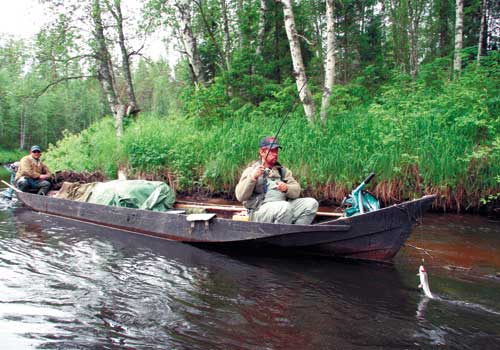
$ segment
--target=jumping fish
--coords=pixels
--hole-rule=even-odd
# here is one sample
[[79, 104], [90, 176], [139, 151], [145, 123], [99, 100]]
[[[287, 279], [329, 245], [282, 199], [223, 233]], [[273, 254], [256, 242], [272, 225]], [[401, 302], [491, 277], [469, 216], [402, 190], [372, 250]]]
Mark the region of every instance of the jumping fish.
[[420, 278], [420, 283], [419, 288], [423, 289], [425, 295], [430, 298], [434, 298], [430, 290], [427, 273], [423, 265], [420, 265], [419, 269], [419, 273], [417, 274]]

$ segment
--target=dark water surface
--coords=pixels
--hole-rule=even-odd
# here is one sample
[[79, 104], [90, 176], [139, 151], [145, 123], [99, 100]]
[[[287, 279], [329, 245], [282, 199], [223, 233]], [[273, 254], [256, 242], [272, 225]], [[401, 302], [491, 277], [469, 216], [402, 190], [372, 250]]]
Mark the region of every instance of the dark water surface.
[[[402, 250], [391, 267], [368, 264], [357, 264], [319, 259], [230, 256], [177, 243], [142, 237], [81, 224], [35, 213], [25, 208], [6, 208], [4, 204], [0, 209], [0, 349], [383, 349], [500, 349], [500, 281], [497, 274], [500, 270], [500, 224], [484, 218], [430, 215], [414, 233], [408, 247]], [[426, 299], [418, 289], [417, 268], [423, 256], [429, 273], [431, 290], [439, 297], [434, 300]]]

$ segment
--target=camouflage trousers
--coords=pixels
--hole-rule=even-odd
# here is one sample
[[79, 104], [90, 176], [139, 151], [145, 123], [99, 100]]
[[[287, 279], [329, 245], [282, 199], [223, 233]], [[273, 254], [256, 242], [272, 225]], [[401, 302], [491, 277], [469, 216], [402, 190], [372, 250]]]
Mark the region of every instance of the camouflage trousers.
[[313, 221], [319, 206], [318, 202], [313, 198], [299, 198], [294, 200], [282, 201], [266, 202], [260, 206], [258, 210], [252, 211], [250, 214], [250, 221], [268, 223], [293, 224], [309, 225]]
[[38, 180], [26, 177], [23, 176], [16, 181], [16, 185], [21, 191], [26, 192], [35, 192], [38, 194], [45, 195], [49, 192], [51, 185], [50, 181], [44, 180]]

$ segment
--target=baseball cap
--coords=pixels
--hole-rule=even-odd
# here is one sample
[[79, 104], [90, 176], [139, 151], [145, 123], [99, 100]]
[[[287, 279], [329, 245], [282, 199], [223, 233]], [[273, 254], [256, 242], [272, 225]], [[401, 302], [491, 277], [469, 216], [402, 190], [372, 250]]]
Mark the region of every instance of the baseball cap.
[[275, 137], [272, 137], [268, 136], [263, 138], [262, 138], [259, 143], [259, 148], [263, 148], [264, 147], [274, 149], [279, 148], [281, 149], [282, 148], [277, 141]]
[[39, 151], [41, 152], [41, 150], [40, 146], [36, 145], [33, 145], [30, 150], [30, 152]]

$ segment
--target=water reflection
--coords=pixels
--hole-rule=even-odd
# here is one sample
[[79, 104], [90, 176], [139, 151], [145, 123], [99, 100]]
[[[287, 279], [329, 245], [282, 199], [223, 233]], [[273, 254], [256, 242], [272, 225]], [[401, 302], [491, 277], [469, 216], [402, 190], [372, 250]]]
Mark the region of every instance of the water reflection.
[[[440, 346], [468, 349], [479, 341], [485, 349], [495, 349], [499, 340], [500, 316], [435, 300], [422, 303], [414, 266], [393, 268], [342, 263], [318, 259], [233, 256], [196, 248], [188, 245], [142, 237], [50, 217], [20, 208], [12, 212], [0, 211], [0, 337], [10, 339], [11, 348], [41, 347], [46, 348], [62, 348], [255, 349], [414, 349]], [[440, 294], [447, 290], [440, 287], [450, 279], [436, 276], [432, 281]], [[454, 290], [462, 288], [460, 282], [451, 282]], [[486, 296], [492, 292], [487, 284]]]

